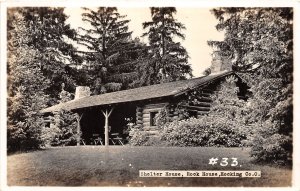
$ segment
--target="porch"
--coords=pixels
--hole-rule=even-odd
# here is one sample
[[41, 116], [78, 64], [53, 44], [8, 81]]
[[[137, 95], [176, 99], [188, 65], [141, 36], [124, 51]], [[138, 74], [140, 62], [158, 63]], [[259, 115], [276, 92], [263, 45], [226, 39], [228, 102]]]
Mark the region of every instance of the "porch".
[[77, 131], [80, 135], [77, 141], [77, 145], [106, 145], [104, 146], [113, 145], [125, 145], [128, 141], [128, 124], [136, 122], [136, 107], [132, 104], [128, 104], [124, 105], [120, 104], [119, 105], [109, 106], [99, 106], [87, 108], [75, 111], [78, 115], [77, 120]]

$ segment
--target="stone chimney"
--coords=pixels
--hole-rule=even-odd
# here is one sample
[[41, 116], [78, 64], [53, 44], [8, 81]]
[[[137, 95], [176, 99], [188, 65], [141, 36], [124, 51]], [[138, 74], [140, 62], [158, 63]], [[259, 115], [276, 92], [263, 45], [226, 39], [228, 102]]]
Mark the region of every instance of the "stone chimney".
[[232, 65], [229, 59], [220, 55], [220, 51], [214, 51], [213, 55], [212, 56], [211, 72], [213, 73], [218, 72], [225, 70], [231, 71], [232, 70], [231, 65]]
[[75, 98], [74, 98], [75, 100], [78, 99], [85, 97], [90, 96], [91, 92], [89, 87], [85, 86], [78, 86], [77, 88], [76, 86], [75, 94]]

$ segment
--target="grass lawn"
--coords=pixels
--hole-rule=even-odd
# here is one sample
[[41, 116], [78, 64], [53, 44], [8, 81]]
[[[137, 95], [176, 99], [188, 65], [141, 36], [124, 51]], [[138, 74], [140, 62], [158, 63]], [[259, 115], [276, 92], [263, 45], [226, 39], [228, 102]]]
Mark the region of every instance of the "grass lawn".
[[[8, 156], [8, 185], [11, 186], [260, 186], [290, 186], [292, 170], [285, 168], [263, 165], [254, 164], [250, 161], [248, 149], [234, 148], [214, 148], [192, 147], [185, 148], [179, 147], [140, 147], [118, 146], [112, 146], [107, 149], [100, 146], [84, 146], [80, 147], [74, 147], [52, 148], [41, 151], [37, 151], [29, 153], [16, 154]], [[149, 178], [139, 177], [139, 170], [259, 170], [263, 173], [260, 178], [210, 178], [196, 177], [191, 178], [187, 177], [173, 178]], [[208, 162], [211, 157], [236, 157], [241, 166], [233, 167], [222, 167], [219, 165], [209, 165]]]

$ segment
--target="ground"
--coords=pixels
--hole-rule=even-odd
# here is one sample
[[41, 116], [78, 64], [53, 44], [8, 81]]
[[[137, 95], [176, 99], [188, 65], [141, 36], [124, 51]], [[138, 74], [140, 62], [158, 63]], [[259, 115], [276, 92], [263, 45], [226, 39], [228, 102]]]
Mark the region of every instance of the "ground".
[[[41, 151], [17, 154], [8, 156], [8, 185], [11, 186], [82, 186], [291, 186], [291, 169], [266, 165], [262, 165], [254, 164], [249, 156], [249, 149], [235, 148], [172, 147], [141, 147], [119, 146], [112, 146], [107, 149], [102, 146], [84, 146], [80, 147], [68, 147], [52, 148]], [[190, 178], [186, 177], [182, 178], [147, 178], [139, 177], [139, 170], [261, 170], [262, 174], [261, 178]], [[220, 158], [225, 157], [229, 158], [233, 157], [238, 158], [239, 165], [235, 167], [222, 167], [219, 165], [209, 165], [209, 158], [216, 157]]]

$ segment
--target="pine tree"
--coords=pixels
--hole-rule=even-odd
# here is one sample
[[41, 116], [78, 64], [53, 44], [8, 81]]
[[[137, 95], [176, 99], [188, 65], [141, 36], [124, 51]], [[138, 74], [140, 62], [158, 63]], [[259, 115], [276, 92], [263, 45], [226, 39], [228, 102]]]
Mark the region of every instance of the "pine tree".
[[[42, 133], [41, 137], [45, 144], [49, 146], [56, 146], [60, 145], [64, 146], [69, 145], [75, 145], [78, 136], [77, 129], [77, 114], [70, 111], [64, 110], [60, 110], [53, 113], [54, 114], [51, 118], [52, 123], [51, 123], [50, 127], [46, 127], [42, 128]], [[72, 100], [72, 95], [64, 89], [66, 84], [62, 83], [62, 89], [59, 95], [59, 103], [64, 103], [68, 101]]]
[[132, 40], [131, 37], [132, 32], [128, 31], [128, 26], [129, 20], [127, 20], [125, 15], [120, 15], [116, 7], [99, 7], [95, 10], [84, 8], [86, 12], [82, 14], [83, 20], [84, 21], [90, 24], [91, 28], [87, 29], [81, 28], [81, 32], [78, 36], [78, 42], [86, 47], [90, 51], [82, 52], [85, 62], [85, 70], [87, 70], [88, 80], [88, 85], [92, 87], [93, 94], [97, 94], [104, 93], [108, 91], [114, 91], [122, 89], [127, 89], [129, 85], [136, 77], [135, 65], [139, 56], [140, 43], [136, 40]]
[[229, 57], [232, 61], [234, 70], [241, 72], [243, 77], [251, 87], [251, 91], [253, 96], [249, 101], [249, 111], [248, 120], [254, 129], [254, 136], [252, 140], [253, 145], [251, 154], [258, 160], [271, 162], [290, 162], [292, 154], [292, 125], [293, 117], [292, 113], [293, 107], [292, 103], [293, 61], [293, 10], [290, 8], [221, 8], [212, 10], [219, 22], [216, 29], [225, 31], [225, 37], [224, 41], [212, 41], [208, 43], [213, 46], [217, 46], [224, 55]]
[[11, 26], [8, 31], [9, 40], [8, 41], [8, 127], [7, 132], [8, 150], [13, 151], [21, 149], [30, 149], [37, 148], [42, 144], [42, 140], [40, 138], [41, 128], [44, 126], [42, 117], [39, 111], [46, 107], [48, 96], [44, 94], [44, 90], [49, 87], [50, 83], [43, 75], [41, 67], [43, 63], [40, 59], [41, 53], [28, 44], [32, 41], [31, 36], [33, 28], [29, 28], [27, 27], [25, 18], [20, 14], [16, 12], [14, 15], [14, 19], [10, 24]]
[[[71, 28], [69, 24], [66, 24], [67, 17], [64, 13], [64, 8], [44, 7], [27, 7], [25, 8], [10, 8], [8, 11], [8, 29], [10, 28], [10, 24], [14, 19], [14, 15], [17, 13], [23, 15], [26, 27], [31, 31], [27, 45], [40, 52], [41, 68], [43, 75], [50, 81], [50, 85], [44, 92], [50, 96], [50, 105], [56, 104], [58, 99], [58, 95], [60, 91], [60, 85], [63, 81], [66, 85], [66, 89], [70, 91], [75, 91], [76, 76], [72, 75], [75, 69], [73, 66], [81, 62], [81, 58], [77, 55], [76, 50], [73, 46], [70, 41], [74, 40], [76, 36], [75, 30]], [[8, 38], [12, 38], [9, 35]]]
[[148, 54], [145, 59], [145, 62], [140, 63], [139, 67], [141, 71], [140, 78], [141, 79], [140, 84], [143, 85], [156, 84], [156, 83], [172, 81], [184, 79], [189, 76], [192, 76], [191, 72], [191, 68], [188, 62], [188, 55], [186, 50], [179, 42], [175, 42], [175, 37], [185, 39], [185, 35], [181, 33], [181, 30], [185, 29], [185, 26], [174, 18], [174, 14], [176, 14], [176, 8], [172, 7], [165, 7], [163, 8], [154, 7], [150, 8], [151, 12], [152, 21], [143, 23], [143, 28], [149, 30], [142, 35], [143, 37], [147, 36], [149, 40], [149, 47]]

